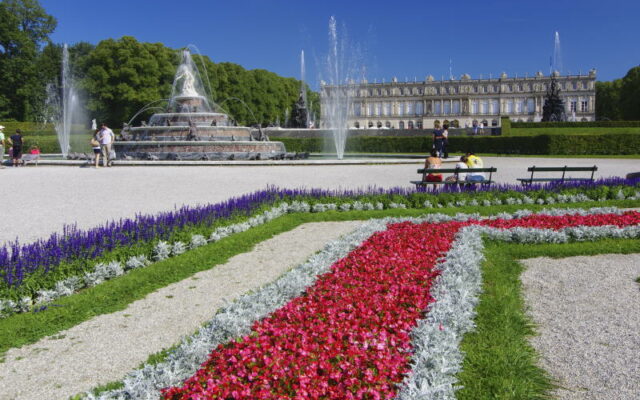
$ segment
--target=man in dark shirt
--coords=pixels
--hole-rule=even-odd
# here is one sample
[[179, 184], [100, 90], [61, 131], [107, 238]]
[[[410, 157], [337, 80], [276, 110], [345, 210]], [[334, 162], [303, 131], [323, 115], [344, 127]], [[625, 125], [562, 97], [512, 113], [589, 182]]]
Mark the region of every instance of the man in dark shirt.
[[20, 129], [16, 129], [16, 133], [10, 137], [9, 143], [12, 145], [12, 162], [14, 167], [17, 167], [19, 164], [22, 156], [23, 142], [23, 138], [22, 133]]
[[444, 136], [444, 131], [438, 127], [434, 130], [433, 135], [433, 147], [437, 153], [437, 157], [441, 158], [443, 155], [443, 150], [445, 137]]

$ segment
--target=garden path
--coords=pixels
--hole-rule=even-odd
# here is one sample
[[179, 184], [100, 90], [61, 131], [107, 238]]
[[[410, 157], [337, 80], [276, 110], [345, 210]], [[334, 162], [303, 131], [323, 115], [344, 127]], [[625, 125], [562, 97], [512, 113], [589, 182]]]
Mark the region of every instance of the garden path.
[[0, 369], [0, 399], [64, 399], [102, 384], [122, 379], [125, 374], [145, 362], [148, 356], [180, 341], [183, 336], [192, 334], [220, 308], [224, 303], [275, 279], [289, 269], [304, 262], [327, 243], [355, 229], [361, 222], [355, 221], [305, 224], [260, 243], [252, 251], [232, 257], [228, 262], [161, 289], [129, 305], [125, 310], [97, 317], [37, 343], [8, 351]]
[[[11, 195], [0, 209], [0, 244], [19, 238], [22, 244], [62, 231], [63, 225], [76, 223], [82, 230], [116, 219], [134, 217], [137, 213], [150, 214], [171, 210], [176, 206], [222, 202], [232, 197], [264, 189], [269, 184], [287, 188], [294, 188], [355, 189], [375, 185], [379, 187], [414, 187], [408, 182], [417, 178], [416, 170], [423, 163], [418, 160], [415, 164], [395, 165], [268, 166], [180, 167], [119, 167], [98, 169], [71, 167], [46, 167], [8, 168], [0, 172], [0, 180]], [[528, 166], [591, 166], [595, 164], [600, 168], [595, 177], [623, 176], [632, 171], [640, 171], [639, 159], [583, 159], [516, 157], [484, 157], [484, 166], [497, 166], [498, 172], [493, 176], [497, 182], [517, 184], [516, 178], [526, 177]]]
[[555, 398], [562, 400], [584, 400], [607, 399], [631, 400], [640, 399], [640, 362], [637, 355], [640, 344], [640, 284], [634, 281], [640, 276], [640, 254], [623, 255], [612, 254], [608, 255], [571, 257], [562, 259], [536, 258], [522, 261], [526, 267], [522, 277], [526, 304], [540, 334], [531, 339], [532, 345], [541, 356], [540, 363], [558, 382], [559, 388], [553, 393]]

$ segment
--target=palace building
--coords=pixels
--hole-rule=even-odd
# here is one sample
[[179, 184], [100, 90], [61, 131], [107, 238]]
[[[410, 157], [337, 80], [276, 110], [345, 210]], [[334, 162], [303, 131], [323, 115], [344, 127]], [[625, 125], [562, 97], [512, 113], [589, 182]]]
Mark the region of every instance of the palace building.
[[[431, 75], [421, 82], [399, 82], [395, 77], [389, 83], [370, 83], [365, 80], [347, 85], [334, 86], [321, 84], [321, 98], [323, 104], [335, 95], [348, 96], [350, 107], [348, 118], [348, 129], [384, 128], [399, 129], [428, 129], [446, 123], [454, 127], [499, 126], [501, 116], [520, 122], [537, 122], [541, 120], [544, 102], [552, 77], [538, 72], [533, 76], [509, 78], [504, 72], [499, 78], [487, 79], [472, 79], [467, 73], [456, 80], [446, 80], [436, 81]], [[596, 72], [593, 68], [588, 74], [568, 75], [553, 74], [566, 108], [567, 119], [577, 121], [595, 121], [595, 88]], [[329, 127], [328, 121], [322, 121], [321, 127]]]

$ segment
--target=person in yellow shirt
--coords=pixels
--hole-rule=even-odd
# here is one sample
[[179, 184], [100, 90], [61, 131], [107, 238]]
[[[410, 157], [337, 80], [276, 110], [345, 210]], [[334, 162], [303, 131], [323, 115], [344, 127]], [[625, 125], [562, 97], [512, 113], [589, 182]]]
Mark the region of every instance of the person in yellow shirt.
[[[483, 160], [472, 152], [467, 152], [467, 159], [466, 163], [469, 168], [483, 168]], [[466, 180], [473, 182], [480, 182], [485, 180], [485, 174], [481, 172], [471, 172], [467, 174]]]

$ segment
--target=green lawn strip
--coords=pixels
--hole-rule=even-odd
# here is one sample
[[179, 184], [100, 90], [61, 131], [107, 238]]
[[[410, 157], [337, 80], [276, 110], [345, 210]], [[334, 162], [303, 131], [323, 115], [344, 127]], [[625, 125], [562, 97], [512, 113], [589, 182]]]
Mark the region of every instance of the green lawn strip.
[[[198, 272], [226, 262], [231, 256], [252, 250], [254, 245], [275, 235], [292, 229], [301, 224], [309, 222], [359, 220], [392, 216], [403, 217], [414, 217], [436, 212], [447, 214], [478, 212], [482, 215], [490, 215], [502, 212], [513, 212], [520, 209], [528, 209], [536, 211], [552, 207], [548, 205], [501, 205], [503, 206], [480, 207], [469, 206], [453, 208], [419, 209], [396, 209], [365, 211], [310, 213], [290, 214], [244, 232], [236, 234], [222, 240], [187, 252], [181, 255], [155, 263], [148, 267], [132, 271], [125, 275], [69, 296], [58, 299], [43, 312], [16, 314], [0, 320], [0, 358], [6, 350], [35, 342], [42, 338], [72, 327], [96, 316], [122, 310], [129, 304], [160, 288], [189, 277]], [[555, 205], [554, 208], [566, 208], [603, 206], [636, 207], [640, 206], [640, 200], [611, 200], [597, 203], [593, 202]]]
[[562, 128], [554, 127], [519, 128], [515, 128], [511, 127], [511, 133], [507, 136], [525, 136], [548, 135], [590, 135], [613, 134], [636, 134], [640, 133], [640, 127], [560, 127]]
[[462, 372], [457, 376], [464, 388], [456, 393], [459, 400], [474, 399], [546, 399], [548, 391], [553, 387], [553, 382], [546, 372], [536, 365], [538, 356], [526, 340], [530, 336], [536, 334], [533, 321], [525, 314], [520, 277], [524, 267], [519, 261], [521, 259], [544, 256], [553, 258], [614, 253], [640, 253], [640, 240], [607, 239], [591, 242], [580, 242], [564, 244], [549, 244], [535, 245], [509, 244], [501, 242], [488, 242], [484, 253], [486, 258], [483, 264], [483, 290], [477, 310], [478, 314], [476, 318], [477, 329], [464, 337], [461, 348], [465, 355]]

